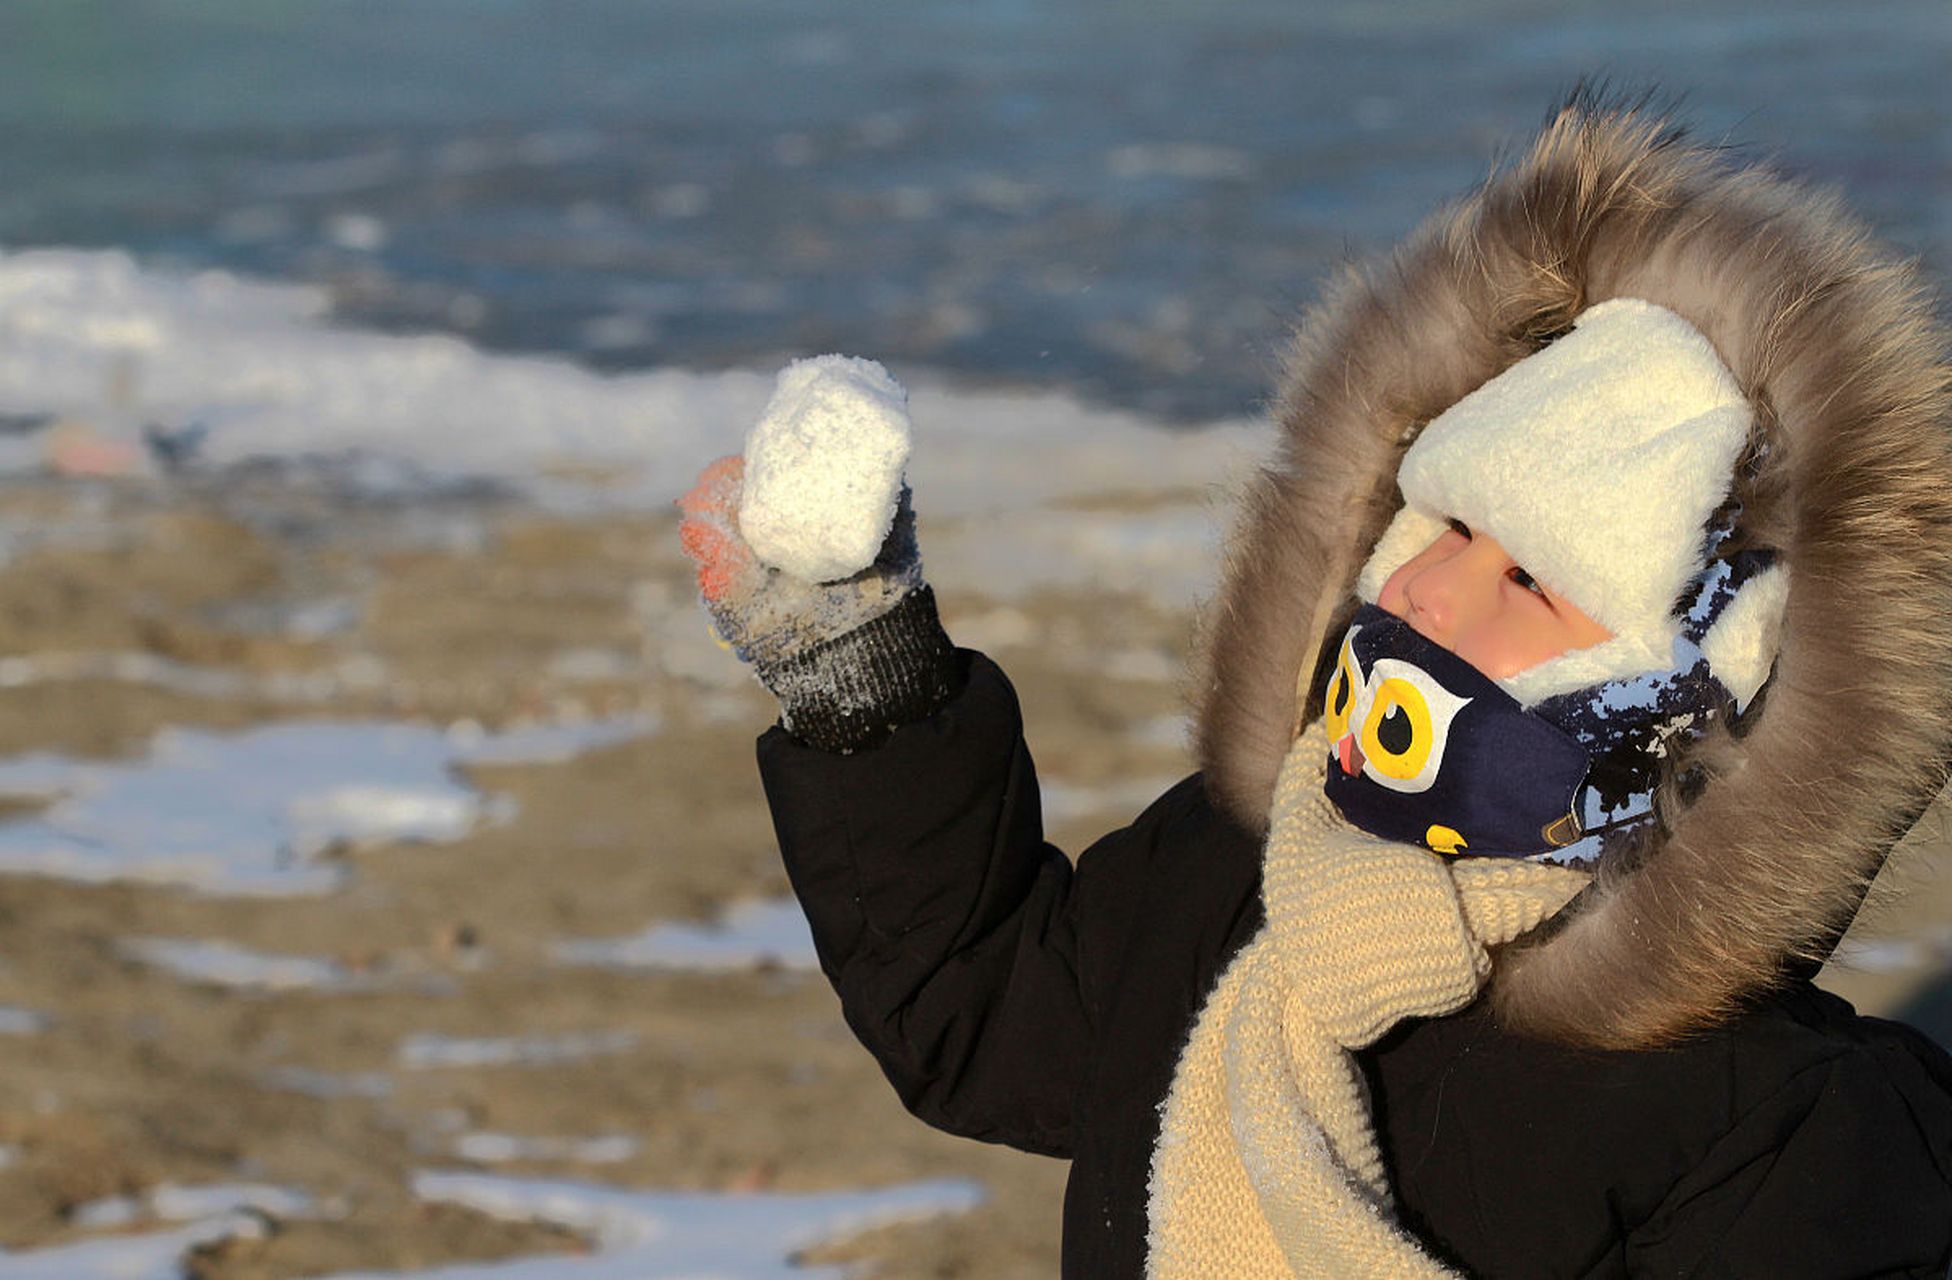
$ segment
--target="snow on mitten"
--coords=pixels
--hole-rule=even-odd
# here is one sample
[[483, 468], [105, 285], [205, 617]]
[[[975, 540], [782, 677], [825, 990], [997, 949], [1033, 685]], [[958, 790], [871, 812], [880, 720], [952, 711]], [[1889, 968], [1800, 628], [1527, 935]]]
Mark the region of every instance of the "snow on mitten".
[[696, 565], [701, 598], [717, 634], [780, 701], [784, 727], [810, 745], [844, 751], [871, 743], [899, 724], [925, 718], [947, 700], [959, 681], [953, 649], [939, 623], [932, 593], [923, 580], [913, 514], [905, 486], [894, 523], [874, 562], [852, 576], [830, 583], [809, 582], [762, 563], [739, 531], [737, 516], [745, 462], [736, 454], [708, 465], [692, 490], [679, 499], [682, 547]]

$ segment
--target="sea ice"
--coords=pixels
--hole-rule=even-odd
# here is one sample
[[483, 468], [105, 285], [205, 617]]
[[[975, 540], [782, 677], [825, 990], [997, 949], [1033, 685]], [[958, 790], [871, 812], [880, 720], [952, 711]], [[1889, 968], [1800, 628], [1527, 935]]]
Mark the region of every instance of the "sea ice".
[[895, 518], [910, 442], [905, 390], [878, 363], [832, 354], [795, 362], [780, 373], [773, 397], [746, 439], [744, 484], [739, 513], [740, 531], [762, 561], [804, 581], [822, 582], [846, 578], [873, 562]]

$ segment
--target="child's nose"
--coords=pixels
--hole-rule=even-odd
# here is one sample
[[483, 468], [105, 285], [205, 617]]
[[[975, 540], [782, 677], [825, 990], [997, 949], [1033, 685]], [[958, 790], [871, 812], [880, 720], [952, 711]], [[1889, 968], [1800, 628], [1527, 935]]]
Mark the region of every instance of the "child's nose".
[[1489, 570], [1489, 556], [1475, 554], [1477, 547], [1467, 546], [1454, 555], [1426, 567], [1405, 585], [1405, 595], [1411, 607], [1413, 618], [1421, 622], [1419, 628], [1427, 637], [1449, 648], [1459, 629], [1487, 603], [1490, 592], [1496, 589], [1497, 574]]
[[1433, 568], [1418, 574], [1404, 585], [1404, 595], [1410, 607], [1410, 620], [1425, 637], [1440, 644], [1446, 644], [1454, 610], [1453, 590], [1447, 577]]

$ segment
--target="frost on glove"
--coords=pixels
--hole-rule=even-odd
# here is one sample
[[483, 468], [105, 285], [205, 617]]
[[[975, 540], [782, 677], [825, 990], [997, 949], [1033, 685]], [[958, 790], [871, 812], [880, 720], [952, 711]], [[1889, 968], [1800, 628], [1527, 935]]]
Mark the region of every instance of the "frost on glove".
[[696, 565], [701, 598], [718, 635], [780, 701], [782, 725], [804, 743], [827, 750], [845, 751], [874, 743], [895, 726], [931, 716], [961, 685], [955, 652], [938, 619], [933, 594], [923, 580], [909, 493], [904, 486], [893, 525], [873, 563], [849, 577], [830, 583], [809, 582], [762, 563], [739, 531], [737, 514], [744, 477], [744, 459], [734, 455], [708, 465], [693, 489], [679, 500], [681, 545]]

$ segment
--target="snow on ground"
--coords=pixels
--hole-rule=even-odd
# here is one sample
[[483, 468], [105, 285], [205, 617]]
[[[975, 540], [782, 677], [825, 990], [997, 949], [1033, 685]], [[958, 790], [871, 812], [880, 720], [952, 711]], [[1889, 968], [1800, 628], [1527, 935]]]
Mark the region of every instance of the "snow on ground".
[[582, 1182], [520, 1179], [430, 1171], [416, 1176], [415, 1191], [422, 1199], [457, 1204], [506, 1220], [547, 1222], [575, 1231], [590, 1240], [591, 1252], [439, 1267], [416, 1272], [362, 1272], [333, 1280], [597, 1280], [699, 1280], [722, 1277], [744, 1280], [817, 1280], [841, 1276], [840, 1268], [796, 1266], [793, 1255], [815, 1245], [893, 1223], [968, 1211], [982, 1199], [975, 1184], [952, 1181], [925, 1182], [875, 1191], [800, 1195], [759, 1194], [715, 1195], [642, 1191]]
[[1873, 973], [1937, 972], [1943, 970], [1952, 959], [1952, 926], [1940, 926], [1927, 931], [1907, 936], [1848, 938], [1837, 948], [1832, 962], [1845, 969]]
[[458, 750], [458, 761], [472, 765], [528, 765], [565, 763], [580, 755], [657, 732], [661, 721], [650, 713], [577, 723], [524, 725], [491, 735], [472, 722], [462, 722], [448, 728], [446, 737]]
[[259, 1079], [266, 1087], [323, 1099], [334, 1099], [352, 1097], [376, 1099], [389, 1097], [393, 1091], [393, 1081], [383, 1073], [371, 1072], [341, 1074], [297, 1066], [285, 1066], [266, 1071]]
[[415, 1033], [401, 1042], [396, 1055], [401, 1066], [412, 1069], [466, 1068], [511, 1065], [548, 1065], [605, 1054], [625, 1052], [635, 1046], [638, 1037], [628, 1031], [599, 1031], [551, 1036], [479, 1038], [459, 1038], [430, 1033]]
[[342, 964], [320, 957], [260, 953], [230, 943], [194, 939], [140, 938], [123, 941], [121, 948], [130, 955], [186, 980], [215, 986], [264, 991], [319, 990], [347, 990], [371, 983], [351, 973]]
[[140, 1222], [188, 1224], [166, 1230], [114, 1235], [41, 1249], [14, 1252], [0, 1249], [0, 1280], [182, 1280], [186, 1256], [193, 1248], [225, 1239], [260, 1235], [266, 1230], [261, 1214], [288, 1217], [313, 1212], [312, 1201], [301, 1193], [256, 1183], [193, 1187], [162, 1186], [142, 1198], [118, 1197], [77, 1206], [74, 1219], [81, 1228], [119, 1232]]
[[281, 702], [322, 704], [345, 696], [349, 692], [373, 689], [385, 683], [385, 670], [373, 657], [357, 654], [332, 667], [306, 672], [248, 673], [186, 664], [145, 652], [75, 652], [35, 652], [0, 659], [0, 688], [92, 680], [148, 685], [203, 697], [223, 698], [258, 696]]
[[557, 959], [573, 964], [639, 968], [731, 970], [768, 966], [813, 970], [818, 965], [810, 930], [797, 901], [789, 899], [732, 904], [717, 921], [706, 925], [679, 923], [654, 924], [634, 936], [605, 940], [573, 940], [556, 943], [552, 950]]
[[[614, 472], [601, 501], [660, 506], [685, 489], [706, 460], [736, 450], [766, 404], [775, 371], [594, 373], [564, 359], [486, 354], [453, 337], [389, 335], [334, 327], [321, 290], [249, 281], [214, 271], [189, 276], [142, 267], [123, 252], [48, 249], [0, 253], [0, 415], [67, 421], [132, 446], [147, 426], [195, 446], [194, 463], [220, 465], [251, 459], [357, 456], [374, 484], [412, 483], [415, 475], [482, 477], [518, 483], [546, 501], [588, 505], [596, 492], [561, 477], [562, 464], [594, 465]], [[938, 580], [1001, 595], [1044, 584], [1125, 586], [1179, 603], [1209, 582], [1219, 525], [1205, 497], [1244, 468], [1262, 444], [1258, 428], [1238, 421], [1202, 431], [1171, 431], [1138, 413], [1088, 406], [1066, 393], [952, 390], [922, 371], [896, 369], [911, 390], [915, 452], [909, 467], [926, 555]], [[0, 470], [39, 468], [49, 449], [48, 430], [0, 438]], [[1137, 510], [1077, 509], [1073, 499], [1157, 495], [1164, 489], [1179, 497]]]
[[185, 1256], [194, 1248], [226, 1239], [259, 1235], [265, 1230], [260, 1220], [246, 1213], [231, 1213], [165, 1231], [89, 1240], [42, 1249], [18, 1252], [0, 1251], [0, 1280], [183, 1280]]
[[9, 1035], [32, 1034], [46, 1029], [51, 1023], [51, 1018], [43, 1012], [12, 1006], [0, 1006], [0, 1033]]
[[93, 881], [128, 879], [179, 884], [219, 893], [299, 893], [329, 890], [343, 874], [318, 856], [342, 841], [452, 840], [506, 811], [505, 803], [478, 792], [456, 776], [455, 765], [552, 761], [654, 729], [651, 721], [634, 718], [488, 735], [472, 727], [456, 733], [425, 725], [365, 722], [286, 722], [231, 734], [169, 728], [155, 736], [146, 759], [130, 762], [83, 762], [40, 754], [0, 762], [0, 796], [57, 797], [43, 812], [0, 824], [0, 869]]
[[[792, 1258], [806, 1248], [887, 1224], [970, 1210], [981, 1200], [981, 1189], [969, 1182], [935, 1181], [871, 1191], [800, 1195], [758, 1194], [715, 1195], [634, 1190], [583, 1182], [507, 1178], [447, 1172], [417, 1174], [413, 1190], [422, 1200], [454, 1204], [502, 1219], [556, 1224], [585, 1237], [590, 1251], [405, 1271], [348, 1273], [337, 1280], [642, 1280], [697, 1280], [706, 1276], [759, 1280], [816, 1280], [841, 1274], [837, 1268], [800, 1268]], [[190, 1250], [219, 1240], [263, 1234], [266, 1217], [288, 1218], [318, 1211], [309, 1196], [274, 1186], [237, 1184], [196, 1187], [162, 1186], [143, 1197], [114, 1197], [77, 1206], [75, 1226], [112, 1235], [37, 1250], [0, 1251], [0, 1280], [181, 1280]], [[178, 1224], [170, 1229], [143, 1231], [144, 1224]]]
[[612, 1135], [581, 1139], [530, 1137], [482, 1131], [460, 1134], [452, 1144], [456, 1157], [480, 1163], [504, 1163], [523, 1160], [561, 1161], [586, 1164], [616, 1163], [631, 1159], [642, 1146], [638, 1140], [627, 1135]]

